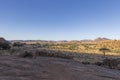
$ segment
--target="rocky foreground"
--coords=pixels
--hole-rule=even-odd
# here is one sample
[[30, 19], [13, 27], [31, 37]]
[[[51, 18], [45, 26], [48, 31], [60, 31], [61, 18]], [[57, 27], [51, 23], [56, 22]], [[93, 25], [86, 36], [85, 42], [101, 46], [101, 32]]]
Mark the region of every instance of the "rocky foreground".
[[53, 58], [51, 57], [37, 57], [36, 59], [26, 58], [22, 58], [14, 56], [0, 56], [0, 80], [120, 80], [120, 72], [119, 70], [109, 69], [94, 65], [85, 65], [70, 59]]

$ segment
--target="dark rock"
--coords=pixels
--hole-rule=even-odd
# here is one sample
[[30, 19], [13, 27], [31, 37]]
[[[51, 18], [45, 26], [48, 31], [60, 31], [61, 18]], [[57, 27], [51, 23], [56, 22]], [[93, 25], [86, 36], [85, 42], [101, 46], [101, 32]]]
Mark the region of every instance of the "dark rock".
[[82, 62], [82, 64], [86, 65], [90, 64], [90, 62]]

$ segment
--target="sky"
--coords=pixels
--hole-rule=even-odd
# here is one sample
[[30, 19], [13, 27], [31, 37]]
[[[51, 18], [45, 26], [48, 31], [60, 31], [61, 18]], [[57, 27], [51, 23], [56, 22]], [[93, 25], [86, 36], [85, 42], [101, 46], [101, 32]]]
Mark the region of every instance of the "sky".
[[106, 37], [112, 39], [120, 39], [120, 0], [0, 0], [0, 37], [3, 37], [8, 40], [56, 40], [73, 40], [90, 39], [94, 39], [98, 37]]

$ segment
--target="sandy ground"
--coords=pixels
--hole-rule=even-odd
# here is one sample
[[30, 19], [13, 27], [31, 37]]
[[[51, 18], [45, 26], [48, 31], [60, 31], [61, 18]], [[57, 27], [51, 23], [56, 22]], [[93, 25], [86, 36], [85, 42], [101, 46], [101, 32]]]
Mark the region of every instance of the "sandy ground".
[[84, 65], [78, 62], [68, 59], [55, 58], [49, 57], [38, 57], [35, 59], [25, 58], [21, 58], [13, 56], [0, 56], [0, 80], [120, 80], [120, 71], [116, 70], [108, 69], [94, 65]]

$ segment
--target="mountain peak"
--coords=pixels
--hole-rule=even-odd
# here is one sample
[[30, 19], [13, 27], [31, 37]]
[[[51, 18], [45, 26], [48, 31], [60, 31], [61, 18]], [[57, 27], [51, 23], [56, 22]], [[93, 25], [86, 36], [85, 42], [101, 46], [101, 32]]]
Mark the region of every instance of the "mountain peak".
[[104, 38], [99, 37], [93, 40], [96, 41], [102, 41], [111, 40], [111, 39], [103, 37]]

